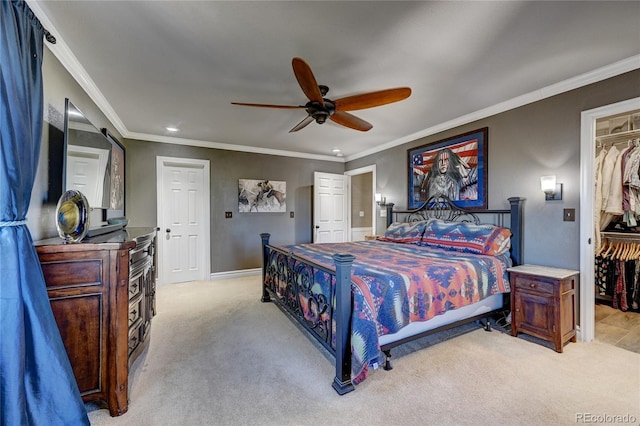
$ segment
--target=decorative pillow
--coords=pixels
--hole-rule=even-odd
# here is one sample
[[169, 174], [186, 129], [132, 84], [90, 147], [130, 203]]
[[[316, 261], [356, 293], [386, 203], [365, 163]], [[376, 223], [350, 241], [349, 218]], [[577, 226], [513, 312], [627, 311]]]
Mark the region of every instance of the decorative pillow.
[[422, 240], [422, 245], [431, 245], [447, 249], [470, 253], [493, 255], [499, 255], [507, 252], [510, 248], [510, 239], [511, 233], [509, 229], [487, 224], [476, 225], [476, 224], [464, 222], [451, 222], [440, 220], [432, 220], [427, 223], [425, 229]]
[[407, 223], [395, 222], [390, 225], [385, 232], [384, 236], [378, 238], [379, 240], [403, 243], [407, 243], [420, 244], [425, 229], [426, 221], [421, 221], [417, 222], [411, 222]]

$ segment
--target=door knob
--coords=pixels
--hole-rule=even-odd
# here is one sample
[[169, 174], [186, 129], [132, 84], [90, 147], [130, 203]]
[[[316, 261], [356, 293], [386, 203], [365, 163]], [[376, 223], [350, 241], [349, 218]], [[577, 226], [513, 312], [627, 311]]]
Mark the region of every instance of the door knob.
[[170, 227], [169, 229], [168, 227], [166, 230], [166, 233], [170, 233], [171, 231]]

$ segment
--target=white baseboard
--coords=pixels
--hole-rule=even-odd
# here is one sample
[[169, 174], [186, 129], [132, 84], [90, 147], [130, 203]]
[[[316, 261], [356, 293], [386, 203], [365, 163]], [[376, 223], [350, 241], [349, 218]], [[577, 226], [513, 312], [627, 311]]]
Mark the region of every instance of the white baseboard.
[[243, 277], [254, 276], [258, 276], [262, 273], [262, 268], [254, 268], [250, 269], [238, 270], [232, 271], [216, 272], [210, 274], [210, 279], [211, 281], [223, 279], [239, 278]]

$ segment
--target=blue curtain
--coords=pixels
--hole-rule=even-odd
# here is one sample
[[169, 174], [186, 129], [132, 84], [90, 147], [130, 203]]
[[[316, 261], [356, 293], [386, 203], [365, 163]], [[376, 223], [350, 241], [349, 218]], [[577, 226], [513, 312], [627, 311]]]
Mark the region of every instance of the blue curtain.
[[88, 418], [48, 300], [43, 274], [26, 223], [26, 216], [38, 163], [43, 121], [43, 105], [42, 62], [44, 29], [23, 0], [1, 0], [0, 5], [0, 234], [0, 424], [9, 426], [18, 425], [89, 425]]

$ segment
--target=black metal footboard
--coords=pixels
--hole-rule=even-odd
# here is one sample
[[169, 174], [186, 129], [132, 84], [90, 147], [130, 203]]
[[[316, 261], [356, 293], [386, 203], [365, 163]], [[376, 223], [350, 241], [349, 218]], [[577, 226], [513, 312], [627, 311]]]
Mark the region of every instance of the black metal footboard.
[[[348, 254], [337, 254], [333, 256], [336, 267], [335, 271], [302, 259], [291, 253], [269, 244], [270, 234], [265, 233], [261, 234], [262, 241], [263, 263], [262, 279], [263, 289], [261, 302], [273, 301], [283, 308], [294, 318], [335, 357], [335, 375], [332, 386], [341, 395], [353, 390], [354, 386], [351, 380], [351, 355], [350, 332], [352, 305], [351, 278], [351, 266], [355, 257]], [[324, 293], [314, 290], [314, 278], [317, 273], [328, 274], [330, 286]], [[335, 306], [331, 303], [335, 298]], [[333, 329], [335, 323], [335, 336]]]

